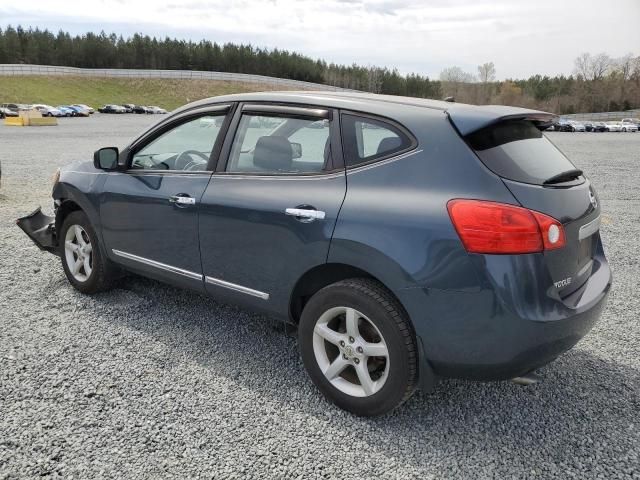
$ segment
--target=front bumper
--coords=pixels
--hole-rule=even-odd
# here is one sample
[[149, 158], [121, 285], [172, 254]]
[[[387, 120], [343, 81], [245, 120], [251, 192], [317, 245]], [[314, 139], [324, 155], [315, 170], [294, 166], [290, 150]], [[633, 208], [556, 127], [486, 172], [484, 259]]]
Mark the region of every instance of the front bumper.
[[40, 207], [28, 215], [17, 219], [16, 223], [41, 250], [56, 254], [59, 254], [58, 243], [55, 230], [55, 218], [47, 215], [43, 214]]

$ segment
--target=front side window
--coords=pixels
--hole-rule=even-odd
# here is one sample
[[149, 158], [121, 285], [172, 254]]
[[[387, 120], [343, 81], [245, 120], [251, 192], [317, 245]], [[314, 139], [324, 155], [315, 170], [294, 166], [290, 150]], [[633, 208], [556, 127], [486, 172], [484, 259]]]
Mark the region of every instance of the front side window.
[[206, 171], [211, 152], [221, 129], [225, 115], [206, 115], [189, 120], [175, 127], [159, 136], [133, 155], [130, 169], [137, 169], [192, 171]]
[[328, 120], [313, 118], [244, 114], [241, 118], [231, 151], [227, 171], [234, 173], [281, 174], [303, 174], [322, 172], [330, 157], [330, 125]]
[[412, 141], [401, 129], [390, 123], [381, 120], [349, 114], [344, 114], [342, 118], [343, 144], [345, 151], [345, 161], [348, 167], [357, 165], [393, 155], [411, 147]]

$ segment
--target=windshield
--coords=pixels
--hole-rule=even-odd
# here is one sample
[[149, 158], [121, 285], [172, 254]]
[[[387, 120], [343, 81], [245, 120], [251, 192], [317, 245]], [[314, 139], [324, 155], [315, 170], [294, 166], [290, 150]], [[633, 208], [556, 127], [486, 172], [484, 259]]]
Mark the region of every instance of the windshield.
[[465, 138], [485, 165], [496, 174], [504, 178], [525, 183], [541, 185], [547, 180], [564, 172], [574, 170], [575, 166], [568, 159], [532, 122], [524, 120], [517, 120], [498, 123], [472, 133]]

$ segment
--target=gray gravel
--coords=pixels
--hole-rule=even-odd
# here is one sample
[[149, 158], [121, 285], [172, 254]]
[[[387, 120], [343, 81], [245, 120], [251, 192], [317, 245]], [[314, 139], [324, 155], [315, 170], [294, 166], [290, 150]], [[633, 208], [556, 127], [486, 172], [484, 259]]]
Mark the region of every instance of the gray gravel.
[[442, 382], [433, 395], [416, 394], [406, 405], [386, 417], [369, 420], [358, 419], [329, 405], [309, 382], [299, 359], [296, 343], [274, 321], [142, 278], [126, 278], [115, 291], [91, 297], [79, 294], [67, 284], [57, 258], [37, 250], [14, 224], [14, 219], [40, 204], [50, 210], [50, 178], [56, 167], [90, 155], [98, 146], [121, 145], [157, 118], [142, 116], [95, 116], [88, 119], [63, 119], [57, 128], [20, 128], [0, 126], [0, 151], [3, 174], [0, 201], [0, 478], [62, 477], [67, 478], [421, 478], [640, 478], [640, 386], [638, 264], [640, 229], [640, 134], [553, 133], [549, 136], [588, 172], [600, 193], [605, 215], [602, 230], [616, 282], [601, 322], [577, 347], [540, 372], [546, 381], [530, 388], [507, 383]]

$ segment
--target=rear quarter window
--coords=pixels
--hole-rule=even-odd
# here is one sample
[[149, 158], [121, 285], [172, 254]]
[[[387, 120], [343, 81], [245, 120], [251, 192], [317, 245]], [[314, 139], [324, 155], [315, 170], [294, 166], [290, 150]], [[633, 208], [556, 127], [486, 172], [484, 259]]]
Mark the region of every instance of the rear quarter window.
[[346, 167], [351, 167], [396, 155], [413, 147], [416, 143], [402, 127], [381, 119], [351, 114], [343, 114], [341, 118], [343, 143]]
[[573, 164], [531, 121], [519, 120], [498, 123], [469, 134], [465, 139], [480, 159], [488, 168], [501, 177], [519, 182], [539, 185], [558, 174], [575, 169]]

